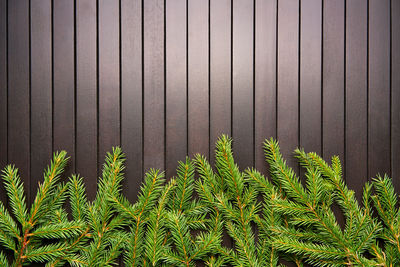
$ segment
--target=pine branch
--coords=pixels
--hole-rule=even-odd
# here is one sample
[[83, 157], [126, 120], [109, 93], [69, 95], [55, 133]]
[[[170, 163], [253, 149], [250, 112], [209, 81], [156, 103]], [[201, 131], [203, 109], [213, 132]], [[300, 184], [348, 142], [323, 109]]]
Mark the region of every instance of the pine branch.
[[8, 165], [2, 172], [2, 177], [4, 182], [4, 186], [8, 196], [10, 206], [16, 218], [21, 225], [25, 227], [27, 220], [27, 214], [26, 201], [24, 191], [23, 184], [20, 179], [18, 172], [18, 168], [17, 170], [14, 165]]
[[86, 215], [87, 205], [87, 201], [85, 193], [85, 188], [83, 183], [83, 179], [79, 176], [73, 175], [70, 180], [68, 185], [69, 195], [71, 206], [71, 210], [74, 220], [80, 221], [85, 219]]

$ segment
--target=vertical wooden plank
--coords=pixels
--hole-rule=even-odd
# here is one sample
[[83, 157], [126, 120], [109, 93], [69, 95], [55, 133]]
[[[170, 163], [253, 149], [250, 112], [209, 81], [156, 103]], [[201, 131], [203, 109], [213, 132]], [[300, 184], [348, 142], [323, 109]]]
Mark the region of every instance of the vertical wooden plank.
[[346, 181], [349, 187], [356, 191], [356, 196], [360, 199], [362, 195], [362, 188], [368, 178], [367, 173], [368, 166], [367, 165], [367, 24], [368, 26], [367, 17], [368, 13], [367, 8], [367, 0], [357, 0], [353, 1], [347, 1], [346, 12], [346, 109], [346, 145], [345, 149], [346, 153]]
[[345, 34], [344, 30], [345, 12], [344, 0], [333, 0], [329, 1], [324, 1], [323, 18], [323, 99], [322, 101], [323, 109], [322, 129], [323, 133], [323, 147], [322, 154], [327, 161], [334, 155], [338, 155], [343, 164], [345, 159], [344, 156], [344, 65], [345, 67], [344, 50], [345, 43], [344, 38]]
[[97, 139], [97, 71], [96, 61], [97, 47], [96, 43], [97, 39], [97, 27], [96, 23], [97, 9], [95, 1], [85, 0], [76, 1], [76, 96], [76, 171], [82, 175], [85, 179], [86, 186], [89, 199], [94, 199], [97, 186], [97, 164], [98, 160]]
[[124, 192], [130, 201], [136, 201], [143, 175], [143, 168], [142, 147], [143, 141], [142, 130], [142, 114], [142, 98], [142, 28], [142, 0], [122, 0], [121, 3], [121, 145], [127, 159], [125, 163], [126, 167], [125, 173]]
[[[344, 86], [345, 80], [345, 53], [344, 49], [345, 45], [345, 9], [344, 0], [323, 1], [323, 81], [322, 104], [323, 109], [322, 124], [322, 129], [323, 133], [322, 138], [322, 155], [328, 162], [332, 156], [337, 155], [339, 156], [343, 166], [345, 162], [344, 146], [345, 142], [344, 124], [345, 116], [345, 98], [345, 90]], [[340, 225], [344, 226], [344, 217], [337, 205], [333, 209]]]
[[322, 40], [322, 0], [302, 0], [301, 2], [300, 57], [300, 146], [307, 151], [312, 151], [320, 154], [322, 145], [321, 107], [321, 68], [322, 60], [321, 56]]
[[164, 1], [160, 0], [150, 0], [142, 2], [144, 3], [144, 55], [144, 130], [143, 134], [144, 140], [144, 170], [151, 168], [165, 169], [165, 87], [164, 54], [164, 43], [165, 39], [164, 26]]
[[277, 136], [280, 143], [282, 154], [286, 158], [289, 165], [293, 167], [297, 166], [297, 162], [293, 156], [293, 151], [298, 145], [299, 134], [298, 127], [298, 75], [299, 27], [299, 1], [283, 0], [278, 2], [278, 49], [277, 53], [278, 59], [278, 79], [277, 83], [278, 89], [277, 106]]
[[[0, 88], [2, 88], [0, 91], [0, 171], [4, 168], [7, 163], [7, 111], [8, 108], [7, 103], [8, 98], [7, 89], [7, 49], [7, 0], [0, 0]], [[5, 203], [7, 198], [6, 197], [3, 185], [3, 183], [0, 183], [0, 201]]]
[[[210, 162], [214, 167], [215, 159], [215, 144], [218, 138], [222, 134], [226, 134], [231, 135], [231, 66], [231, 34], [232, 26], [231, 22], [232, 8], [230, 0], [210, 0], [210, 9], [209, 42], [210, 56], [209, 60], [210, 82], [210, 88], [209, 90], [210, 98]], [[223, 240], [223, 244], [228, 247], [232, 247], [232, 239], [224, 232]]]
[[120, 144], [120, 93], [119, 44], [119, 0], [99, 0], [98, 5], [98, 50], [98, 76], [98, 89], [98, 100], [99, 104], [98, 109], [98, 130], [98, 137], [99, 135], [98, 146], [99, 155], [98, 162], [98, 169], [102, 171], [102, 166], [107, 152], [111, 151], [112, 147]]
[[39, 181], [42, 182], [43, 176], [43, 170], [48, 163], [52, 153], [52, 73], [51, 16], [51, 0], [31, 0], [31, 93], [31, 203], [35, 197]]
[[74, 0], [66, 0], [62, 1], [53, 1], [53, 150], [66, 150], [71, 158], [65, 172], [68, 176], [75, 171], [75, 71], [74, 67], [75, 61], [74, 26]]
[[390, 173], [390, 79], [390, 0], [370, 0], [369, 5], [369, 94], [368, 98], [369, 102], [368, 110], [369, 114], [368, 131], [368, 160], [369, 176], [374, 177], [379, 173]]
[[166, 64], [166, 156], [166, 173], [167, 177], [171, 177], [174, 173], [178, 160], [184, 160], [187, 153], [187, 65], [186, 50], [187, 46], [186, 29], [186, 0], [170, 0], [166, 2]]
[[276, 138], [276, 61], [277, 11], [277, 0], [270, 1], [256, 0], [255, 7], [255, 78], [254, 82], [255, 90], [254, 123], [255, 139], [255, 167], [260, 171], [267, 174], [267, 165], [265, 162], [264, 152], [262, 146], [265, 139], [272, 137]]
[[14, 1], [8, 1], [8, 128], [8, 160], [18, 168], [21, 176], [21, 180], [23, 181], [27, 199], [30, 199], [29, 188], [30, 190], [30, 72], [30, 68], [29, 64], [30, 58], [29, 23], [29, 1], [25, 0], [16, 0]]
[[254, 75], [253, 71], [254, 63], [254, 1], [242, 0], [235, 0], [233, 3], [233, 57], [232, 111], [232, 134], [234, 139], [233, 144], [234, 151], [239, 152], [235, 154], [239, 167], [243, 169], [254, 165], [254, 105], [253, 79]]
[[[210, 151], [214, 151], [215, 149], [215, 143], [221, 134], [226, 134], [231, 135], [231, 0], [210, 0]], [[211, 153], [210, 159], [213, 164], [215, 156], [213, 152]]]
[[400, 132], [400, 75], [398, 75], [400, 72], [400, 52], [398, 48], [400, 47], [400, 1], [391, 1], [391, 14], [392, 22], [391, 31], [392, 37], [391, 50], [392, 61], [391, 70], [391, 91], [392, 121], [391, 120], [392, 130], [391, 137], [392, 147], [391, 151], [392, 151], [391, 157], [392, 161], [392, 178], [397, 192], [400, 193], [400, 138], [399, 140]]
[[198, 1], [188, 1], [188, 90], [188, 155], [193, 156], [196, 152], [209, 157], [209, 94], [209, 68], [208, 64], [209, 56], [209, 11], [208, 0], [200, 0]]

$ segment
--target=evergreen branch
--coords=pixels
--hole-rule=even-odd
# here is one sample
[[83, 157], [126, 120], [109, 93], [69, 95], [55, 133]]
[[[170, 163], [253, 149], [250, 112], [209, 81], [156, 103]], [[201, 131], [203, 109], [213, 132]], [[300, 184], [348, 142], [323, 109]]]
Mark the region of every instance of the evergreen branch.
[[64, 247], [62, 243], [56, 243], [58, 244], [43, 245], [39, 247], [29, 250], [28, 249], [23, 257], [23, 259], [28, 261], [31, 262], [40, 262], [42, 263], [46, 261], [50, 261], [58, 257], [62, 256], [65, 249], [65, 245]]
[[6, 257], [3, 253], [3, 252], [0, 251], [0, 266], [4, 267], [8, 267], [9, 265], [9, 263]]
[[157, 262], [161, 259], [162, 254], [162, 250], [160, 249], [163, 245], [164, 238], [166, 234], [164, 227], [164, 223], [162, 219], [164, 218], [165, 214], [164, 208], [168, 200], [171, 191], [177, 182], [173, 178], [165, 187], [161, 195], [156, 212], [151, 214], [149, 222], [149, 226], [147, 230], [149, 239], [146, 239], [146, 255], [150, 260], [153, 266], [155, 266]]
[[131, 235], [130, 239], [131, 241], [129, 245], [128, 251], [128, 255], [125, 261], [126, 264], [133, 267], [133, 266], [137, 266], [136, 262], [140, 260], [141, 253], [142, 247], [141, 245], [143, 241], [143, 234], [144, 236], [143, 229], [143, 224], [139, 216], [138, 219], [135, 225], [135, 228], [131, 229]]
[[108, 200], [113, 204], [114, 208], [116, 208], [119, 213], [128, 218], [136, 221], [138, 218], [136, 214], [137, 213], [137, 209], [135, 209], [134, 205], [133, 207], [130, 203], [126, 198], [121, 195], [116, 196], [114, 195], [109, 195], [108, 197], [109, 199]]
[[189, 230], [187, 226], [187, 221], [183, 214], [176, 212], [169, 212], [167, 215], [170, 230], [177, 249], [183, 258], [186, 266], [189, 266], [190, 260], [189, 255], [190, 251], [190, 247], [191, 240]]
[[[2, 202], [0, 202], [0, 235], [4, 237], [6, 239], [11, 237], [15, 237], [19, 240], [21, 240], [20, 233], [18, 227], [14, 221], [11, 216], [5, 208]], [[11, 244], [12, 243], [6, 242], [7, 244]]]
[[219, 242], [221, 237], [221, 233], [220, 233], [210, 232], [212, 233], [205, 234], [201, 234], [197, 237], [196, 244], [196, 248], [195, 252], [191, 256], [189, 260], [192, 261], [198, 259], [199, 259], [204, 255], [210, 252], [214, 249], [219, 246]]
[[79, 175], [72, 175], [69, 182], [68, 187], [71, 206], [71, 210], [73, 218], [76, 220], [84, 220], [86, 211], [87, 202], [83, 180]]
[[1, 244], [7, 248], [16, 252], [16, 245], [14, 240], [10, 235], [5, 232], [0, 228], [0, 246]]
[[18, 173], [18, 169], [12, 165], [8, 165], [2, 172], [2, 177], [4, 182], [4, 186], [8, 196], [11, 209], [12, 209], [13, 213], [20, 224], [25, 227], [27, 219], [27, 214], [26, 201], [24, 193], [23, 183], [21, 182], [20, 177]]
[[82, 232], [84, 228], [84, 224], [80, 222], [76, 222], [72, 221], [73, 222], [66, 222], [55, 224], [46, 225], [36, 228], [33, 232], [28, 234], [29, 237], [41, 238], [52, 239], [60, 239], [58, 238], [64, 239], [71, 238], [78, 235]]
[[288, 167], [286, 163], [283, 159], [279, 147], [278, 143], [272, 139], [265, 141], [264, 146], [266, 157], [267, 162], [270, 164], [270, 170], [274, 175], [276, 184], [280, 184], [284, 188], [286, 193], [291, 197], [297, 200], [301, 203], [308, 203], [308, 197], [303, 187], [298, 178], [295, 174], [292, 168]]
[[43, 184], [39, 185], [39, 188], [35, 199], [32, 205], [28, 223], [32, 228], [36, 223], [36, 222], [43, 214], [43, 203], [51, 196], [50, 192], [54, 187], [60, 176], [63, 171], [63, 169], [66, 164], [68, 159], [65, 151], [63, 151], [54, 153], [52, 162], [45, 172], [44, 176], [44, 180]]
[[244, 186], [244, 181], [242, 175], [239, 170], [238, 166], [235, 163], [233, 157], [231, 146], [232, 140], [225, 135], [222, 135], [218, 140], [216, 146], [216, 165], [217, 169], [220, 173], [220, 176], [228, 178], [226, 181], [228, 185], [228, 189], [234, 194], [239, 207], [241, 206], [241, 198]]
[[[259, 266], [259, 264], [256, 257], [255, 256], [255, 251], [251, 249], [250, 243], [251, 244], [253, 240], [249, 240], [250, 232], [247, 226], [247, 229], [241, 229], [244, 231], [242, 232], [238, 230], [233, 223], [229, 222], [228, 221], [226, 225], [230, 236], [234, 239], [236, 243], [239, 247], [239, 253], [243, 255], [243, 260], [250, 266]], [[244, 234], [239, 236], [238, 233]]]
[[118, 234], [113, 238], [112, 238], [109, 245], [110, 245], [110, 249], [106, 252], [102, 259], [101, 264], [98, 266], [111, 266], [121, 253], [121, 249], [127, 241], [128, 237], [124, 234]]
[[315, 260], [331, 260], [333, 261], [344, 262], [348, 255], [340, 250], [329, 247], [325, 245], [306, 242], [296, 241], [298, 240], [290, 238], [283, 236], [279, 236], [281, 237], [273, 239], [272, 244], [278, 249], [290, 253], [307, 256]]
[[187, 156], [185, 162], [178, 162], [177, 175], [178, 175], [176, 189], [175, 187], [176, 193], [176, 197], [178, 201], [178, 206], [177, 208], [181, 211], [188, 205], [192, 197], [194, 186], [194, 167], [190, 159]]
[[53, 195], [48, 203], [47, 202], [44, 208], [43, 215], [39, 221], [41, 223], [45, 223], [54, 219], [54, 216], [58, 216], [57, 211], [61, 209], [67, 197], [66, 193], [68, 186], [67, 184], [61, 183], [56, 186], [56, 187], [52, 194]]
[[195, 154], [195, 160], [197, 168], [196, 169], [200, 176], [207, 184], [207, 185], [211, 187], [213, 193], [219, 193], [221, 189], [222, 188], [218, 188], [223, 184], [219, 184], [217, 181], [216, 176], [213, 171], [211, 166], [205, 157], [199, 154]]

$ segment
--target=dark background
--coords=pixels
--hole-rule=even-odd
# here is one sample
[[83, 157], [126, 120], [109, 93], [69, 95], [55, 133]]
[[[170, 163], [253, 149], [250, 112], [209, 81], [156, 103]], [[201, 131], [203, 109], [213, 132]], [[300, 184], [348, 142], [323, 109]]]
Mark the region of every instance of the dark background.
[[[44, 168], [55, 150], [66, 149], [71, 157], [67, 173], [77, 172], [85, 177], [89, 197], [94, 198], [97, 179], [106, 152], [116, 145], [121, 145], [127, 157], [124, 190], [129, 199], [134, 200], [145, 171], [151, 167], [165, 169], [168, 177], [172, 176], [178, 160], [198, 152], [213, 158], [214, 143], [221, 132], [233, 136], [236, 159], [241, 167], [253, 166], [266, 171], [261, 144], [264, 138], [277, 137], [290, 164], [297, 167], [290, 153], [298, 146], [317, 152], [327, 159], [336, 153], [343, 160], [345, 180], [360, 196], [362, 185], [377, 173], [387, 173], [393, 177], [396, 189], [400, 190], [400, 1], [394, 0], [254, 0], [97, 0], [0, 0], [0, 167], [13, 162], [20, 169], [29, 200], [33, 199]], [[0, 199], [5, 200], [4, 191], [0, 191]]]

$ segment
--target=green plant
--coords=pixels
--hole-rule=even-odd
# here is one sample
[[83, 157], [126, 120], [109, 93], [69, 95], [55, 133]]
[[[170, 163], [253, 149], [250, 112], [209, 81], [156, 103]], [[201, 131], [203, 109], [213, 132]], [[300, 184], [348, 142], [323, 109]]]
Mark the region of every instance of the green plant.
[[[215, 170], [214, 172], [209, 162], [201, 155], [196, 155], [197, 170], [200, 176], [196, 188], [201, 200], [210, 208], [214, 217], [222, 222], [229, 235], [234, 240], [234, 248], [225, 248], [221, 247], [218, 249], [219, 255], [219, 264], [230, 263], [236, 266], [277, 266], [279, 254], [271, 247], [270, 234], [270, 226], [280, 222], [280, 218], [273, 214], [273, 210], [266, 204], [263, 209], [258, 197], [258, 192], [263, 191], [266, 203], [268, 202], [274, 189], [271, 183], [260, 173], [253, 169], [248, 169], [242, 173], [234, 160], [231, 146], [232, 140], [224, 135], [217, 141], [216, 148], [216, 157]], [[254, 183], [255, 180], [260, 183]]]
[[65, 245], [68, 249], [64, 250], [63, 254], [49, 262], [48, 266], [63, 266], [66, 261], [75, 266], [111, 266], [115, 265], [120, 254], [127, 241], [127, 236], [122, 228], [127, 224], [124, 219], [111, 204], [107, 196], [120, 194], [121, 186], [121, 182], [123, 178], [124, 162], [124, 156], [120, 147], [115, 147], [111, 153], [107, 153], [101, 177], [98, 183], [98, 188], [96, 196], [93, 201], [88, 201], [85, 194], [85, 189], [82, 177], [73, 175], [69, 182], [68, 190], [71, 206], [71, 212], [74, 220], [84, 225], [84, 230], [79, 236], [69, 240]]
[[66, 211], [62, 207], [66, 198], [67, 184], [63, 183], [59, 183], [60, 176], [67, 161], [66, 152], [62, 151], [54, 154], [53, 159], [49, 167], [45, 170], [43, 183], [39, 185], [36, 197], [31, 207], [28, 211], [22, 182], [18, 174], [18, 170], [12, 165], [8, 165], [2, 172], [2, 176], [9, 201], [9, 204], [12, 214], [6, 209], [4, 204], [0, 202], [0, 245], [13, 254], [12, 264], [10, 264], [5, 254], [0, 251], [0, 266], [14, 266], [19, 267], [34, 262], [46, 262], [58, 257], [66, 251], [69, 239], [76, 237], [82, 232], [84, 226], [81, 222], [68, 220]]
[[[177, 177], [165, 183], [164, 174], [156, 170], [151, 169], [146, 175], [137, 203], [132, 205], [121, 195], [109, 195], [110, 199], [122, 215], [130, 224], [129, 240], [125, 255], [125, 266], [194, 266], [196, 260], [200, 260], [209, 254], [220, 243], [221, 226], [214, 224], [214, 220], [206, 218], [207, 208], [193, 198], [194, 186], [194, 167], [191, 159], [187, 158], [185, 162], [179, 162], [177, 170]], [[198, 230], [196, 235], [193, 230]]]
[[[166, 180], [162, 171], [150, 169], [146, 174], [136, 203], [132, 204], [122, 195], [121, 189], [125, 159], [120, 147], [107, 154], [94, 201], [87, 200], [83, 178], [74, 174], [67, 183], [59, 183], [60, 176], [67, 161], [65, 152], [55, 153], [51, 164], [44, 173], [44, 181], [40, 186], [34, 202], [28, 213], [21, 181], [16, 168], [9, 164], [2, 173], [12, 215], [0, 201], [0, 244], [4, 249], [0, 254], [0, 266], [22, 266], [34, 262], [46, 263], [46, 266], [62, 266], [66, 263], [72, 266], [92, 267], [117, 265], [119, 256], [123, 254], [125, 266], [195, 266], [197, 262], [202, 262], [207, 266], [278, 266], [281, 259], [294, 262], [298, 267], [308, 262], [314, 266], [400, 266], [400, 210], [397, 197], [391, 180], [386, 176], [379, 176], [365, 185], [361, 204], [356, 200], [354, 192], [347, 187], [343, 179], [339, 157], [333, 157], [330, 165], [314, 152], [308, 153], [301, 149], [295, 149], [295, 154], [304, 170], [303, 180], [286, 163], [280, 151], [278, 142], [270, 138], [263, 144], [270, 169], [270, 179], [251, 167], [242, 172], [234, 161], [231, 139], [224, 135], [217, 140], [215, 166], [211, 165], [204, 156], [196, 155], [194, 161], [188, 158], [178, 164], [176, 177]], [[340, 208], [345, 218], [344, 226], [340, 226], [332, 208], [335, 204]], [[222, 240], [223, 232], [231, 236], [233, 247], [224, 247]], [[71, 221], [63, 207], [67, 195], [70, 199]]]
[[[270, 167], [272, 179], [279, 190], [277, 194], [272, 195], [270, 204], [275, 212], [284, 218], [284, 224], [269, 227], [272, 232], [271, 245], [285, 254], [293, 254], [303, 258], [303, 260], [316, 266], [397, 266], [400, 260], [399, 231], [399, 224], [400, 210], [396, 209], [397, 199], [392, 183], [387, 177], [374, 179], [372, 183], [367, 183], [364, 188], [362, 205], [359, 204], [353, 191], [348, 189], [342, 177], [341, 165], [338, 157], [333, 156], [331, 166], [315, 153], [306, 153], [300, 149], [296, 149], [295, 154], [305, 169], [305, 185], [302, 184], [299, 178], [283, 159], [277, 142], [272, 139], [265, 142], [266, 159]], [[344, 230], [340, 227], [332, 210], [333, 203], [338, 204], [344, 215], [345, 219]], [[372, 199], [378, 212], [380, 219], [373, 215], [373, 210], [370, 205]], [[379, 237], [383, 239], [383, 250], [381, 249]], [[371, 197], [373, 187], [377, 194]], [[381, 222], [385, 222], [386, 228]]]

